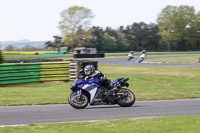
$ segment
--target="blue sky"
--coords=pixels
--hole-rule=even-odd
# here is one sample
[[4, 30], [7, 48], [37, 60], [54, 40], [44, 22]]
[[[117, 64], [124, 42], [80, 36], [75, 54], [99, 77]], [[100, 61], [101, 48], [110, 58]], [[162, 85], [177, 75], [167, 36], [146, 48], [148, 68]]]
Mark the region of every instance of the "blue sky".
[[75, 5], [87, 7], [87, 8], [91, 9], [95, 16], [90, 23], [95, 26], [106, 27], [118, 28], [120, 26], [125, 26], [130, 25], [135, 22], [139, 22], [152, 23], [150, 22], [156, 23], [157, 16], [165, 6], [172, 5], [176, 6], [185, 5], [194, 6], [196, 11], [200, 11], [200, 0], [0, 0], [0, 41], [17, 40], [27, 39], [34, 41], [41, 41], [52, 40], [52, 35], [60, 35], [60, 31], [58, 28], [58, 23], [61, 19], [60, 14], [63, 10]]

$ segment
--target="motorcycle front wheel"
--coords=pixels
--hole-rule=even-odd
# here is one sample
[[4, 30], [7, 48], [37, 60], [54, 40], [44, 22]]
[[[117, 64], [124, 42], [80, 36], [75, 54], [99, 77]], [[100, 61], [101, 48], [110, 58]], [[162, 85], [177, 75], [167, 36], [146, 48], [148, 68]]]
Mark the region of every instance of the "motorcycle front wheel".
[[73, 107], [77, 109], [82, 109], [87, 107], [88, 103], [88, 99], [86, 95], [82, 93], [79, 97], [76, 92], [73, 92], [69, 95], [68, 100], [69, 104]]
[[127, 61], [128, 60], [129, 61], [134, 58], [132, 57], [128, 57]]
[[124, 89], [124, 88], [120, 90], [120, 93], [125, 93], [123, 95], [125, 96], [123, 97], [118, 99], [117, 103], [119, 103], [117, 104], [123, 107], [128, 107], [132, 106], [135, 102], [135, 96], [133, 92], [128, 89]]

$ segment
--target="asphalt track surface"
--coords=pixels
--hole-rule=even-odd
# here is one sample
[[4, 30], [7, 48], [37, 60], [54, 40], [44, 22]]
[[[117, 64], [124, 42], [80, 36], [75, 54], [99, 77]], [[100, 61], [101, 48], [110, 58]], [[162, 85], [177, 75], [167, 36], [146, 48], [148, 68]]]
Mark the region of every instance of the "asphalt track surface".
[[[130, 66], [149, 66], [166, 67], [187, 67], [196, 68], [200, 68], [200, 63], [198, 63], [198, 59], [196, 62], [190, 63], [156, 63], [152, 62], [148, 63], [144, 61], [145, 62], [139, 63], [136, 62], [137, 58], [136, 56], [133, 60], [127, 61], [127, 57], [117, 57], [119, 58], [113, 57], [115, 58], [104, 58], [90, 59], [88, 60], [98, 61], [98, 65], [113, 65]], [[168, 58], [179, 57], [183, 57], [196, 56], [200, 57], [200, 55], [176, 55], [172, 56], [150, 56], [148, 57], [147, 55], [147, 59], [158, 58]], [[188, 62], [190, 62], [189, 60]]]
[[10, 106], [0, 107], [0, 126], [13, 125], [17, 125], [35, 123], [44, 123], [69, 122], [84, 121], [105, 120], [110, 119], [133, 118], [156, 117], [166, 116], [189, 115], [200, 114], [200, 99], [184, 99], [182, 100], [171, 100], [149, 101], [137, 101], [133, 106], [129, 107], [121, 107], [117, 105], [109, 105], [93, 106], [89, 106], [85, 109], [73, 109], [70, 105], [66, 104], [48, 105], [16, 106]]
[[[0, 126], [13, 125], [17, 125], [35, 123], [53, 123], [83, 121], [105, 120], [110, 119], [133, 118], [154, 117], [165, 116], [188, 115], [200, 114], [200, 99], [194, 99], [172, 100], [145, 101], [139, 101], [138, 102], [136, 98], [136, 103], [131, 107], [121, 107], [117, 105], [109, 105], [93, 106], [89, 106], [85, 109], [79, 110], [73, 108], [67, 104], [45, 105], [39, 105], [17, 106], [0, 106]], [[126, 57], [122, 57], [118, 58], [110, 58], [88, 59], [98, 61], [98, 65], [111, 65], [144, 66], [152, 66], [173, 67], [189, 67], [200, 68], [200, 63], [135, 63], [136, 58], [128, 62]], [[186, 57], [186, 55], [180, 55], [178, 56], [152, 56], [147, 58], [160, 58], [181, 57]], [[194, 56], [200, 56], [198, 55], [191, 55]]]

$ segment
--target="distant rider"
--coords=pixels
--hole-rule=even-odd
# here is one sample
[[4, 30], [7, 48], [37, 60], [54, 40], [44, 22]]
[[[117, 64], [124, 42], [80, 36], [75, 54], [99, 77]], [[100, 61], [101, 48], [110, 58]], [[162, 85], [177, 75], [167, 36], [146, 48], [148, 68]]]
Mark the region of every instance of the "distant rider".
[[128, 61], [134, 58], [134, 52], [132, 51], [130, 51], [128, 55]]
[[137, 61], [135, 62], [141, 63], [146, 57], [146, 50], [143, 50], [140, 52], [140, 56], [139, 56]]
[[146, 50], [142, 50], [142, 52], [140, 54], [140, 58], [141, 58], [145, 59], [146, 57]]

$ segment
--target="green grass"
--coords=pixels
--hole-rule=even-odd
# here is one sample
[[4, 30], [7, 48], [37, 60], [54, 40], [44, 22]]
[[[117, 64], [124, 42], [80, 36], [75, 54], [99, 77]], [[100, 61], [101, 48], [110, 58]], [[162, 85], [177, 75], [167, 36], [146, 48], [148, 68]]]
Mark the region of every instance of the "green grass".
[[100, 66], [99, 69], [103, 71], [106, 75], [107, 77], [112, 79], [113, 80], [118, 77], [128, 77], [130, 78], [129, 83], [130, 84], [129, 89], [130, 89], [134, 92], [136, 96], [136, 100], [150, 100], [171, 99], [172, 99], [195, 98], [200, 97], [200, 68], [183, 68], [155, 67], [136, 67], [126, 66], [122, 67], [118, 66]]
[[190, 57], [178, 57], [164, 58], [160, 58], [148, 59], [148, 57], [145, 61], [144, 59], [144, 62], [163, 62], [178, 63], [183, 63], [187, 62], [188, 63], [193, 62], [197, 62], [195, 63], [199, 62], [199, 60], [200, 56], [194, 56]]
[[[129, 77], [131, 79], [127, 82], [130, 84], [129, 88], [134, 92], [136, 96], [136, 100], [150, 100], [173, 99], [196, 98], [200, 98], [200, 68], [187, 68], [165, 67], [143, 67], [121, 66], [101, 66], [100, 64], [99, 68], [107, 77], [113, 81], [117, 78], [125, 77]], [[73, 82], [48, 82], [44, 83], [33, 83], [29, 84], [13, 85], [4, 87], [0, 87], [0, 106], [7, 105], [16, 105], [37, 104], [46, 104], [63, 103], [67, 103], [67, 98], [71, 91], [70, 88], [70, 84]]]
[[193, 115], [189, 116], [180, 116], [166, 117], [154, 118], [132, 119], [110, 120], [91, 122], [66, 123], [54, 124], [31, 124], [27, 126], [7, 127], [0, 128], [0, 132], [5, 133], [35, 133], [33, 132], [42, 133], [108, 133], [112, 132], [117, 133], [199, 133], [200, 131], [200, 115]]
[[15, 85], [4, 87], [0, 87], [0, 105], [27, 105], [40, 104], [67, 103], [67, 97], [70, 92], [69, 86], [70, 88], [70, 83], [62, 82], [46, 82], [44, 83], [30, 83], [19, 85]]

